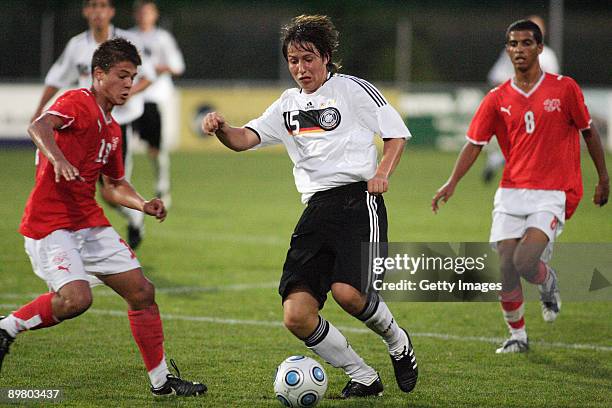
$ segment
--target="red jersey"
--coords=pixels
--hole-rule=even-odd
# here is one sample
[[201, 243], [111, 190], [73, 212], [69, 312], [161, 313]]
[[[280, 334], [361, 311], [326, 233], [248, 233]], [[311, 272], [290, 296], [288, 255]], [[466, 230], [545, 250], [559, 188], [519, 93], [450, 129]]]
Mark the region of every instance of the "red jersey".
[[114, 179], [124, 178], [124, 169], [122, 160], [121, 129], [111, 116], [106, 117], [92, 93], [86, 89], [77, 89], [63, 93], [45, 113], [54, 115], [64, 120], [64, 125], [55, 131], [55, 141], [67, 160], [79, 170], [80, 175], [86, 181], [66, 181], [63, 177], [56, 184], [54, 167], [44, 155], [38, 152], [35, 185], [27, 202], [19, 231], [25, 236], [35, 239], [41, 239], [57, 229], [78, 230], [84, 228], [110, 225], [101, 208], [95, 200], [96, 183], [102, 173]]
[[590, 128], [591, 119], [581, 91], [574, 80], [569, 77], [545, 73], [529, 93], [525, 93], [510, 80], [492, 90], [486, 95], [473, 118], [467, 133], [468, 141], [477, 144], [486, 144], [495, 134], [507, 162], [499, 186], [506, 188], [558, 190], [566, 192], [566, 218], [570, 218], [578, 205], [583, 193], [582, 181], [580, 169], [580, 152], [579, 131]]

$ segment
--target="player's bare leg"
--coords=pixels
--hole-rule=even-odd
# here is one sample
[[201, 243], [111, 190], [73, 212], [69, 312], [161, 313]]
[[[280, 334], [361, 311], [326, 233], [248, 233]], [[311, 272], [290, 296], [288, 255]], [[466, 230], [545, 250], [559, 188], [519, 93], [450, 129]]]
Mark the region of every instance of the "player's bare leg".
[[319, 302], [307, 291], [297, 288], [284, 299], [283, 306], [285, 326], [297, 337], [304, 341], [306, 346], [334, 367], [341, 368], [351, 379], [349, 383], [360, 384], [367, 393], [345, 395], [346, 387], [342, 393], [343, 397], [357, 397], [382, 394], [382, 385], [375, 370], [366, 364], [360, 356], [354, 351], [340, 331], [319, 315]]
[[502, 284], [502, 290], [500, 294], [500, 299], [502, 312], [510, 333], [510, 338], [505, 341], [496, 351], [496, 353], [509, 353], [524, 352], [528, 350], [528, 340], [525, 328], [524, 311], [524, 304], [520, 276], [516, 269], [514, 262], [514, 255], [519, 242], [517, 239], [509, 239], [497, 242], [497, 249], [500, 259], [500, 268]]
[[540, 259], [549, 242], [548, 236], [543, 232], [536, 228], [528, 228], [525, 234], [518, 245], [514, 255], [514, 263], [519, 274], [527, 281], [538, 286], [542, 308], [542, 315], [544, 320], [548, 322], [553, 322], [556, 318], [560, 311], [561, 305], [558, 282], [556, 272], [548, 265]]
[[332, 285], [332, 294], [337, 303], [347, 312], [362, 321], [369, 328], [381, 337], [388, 348], [398, 385], [403, 392], [411, 392], [416, 385], [418, 377], [418, 367], [411, 340], [405, 329], [399, 327], [392, 314], [384, 301], [377, 293], [372, 291], [366, 296], [351, 285], [337, 282]]
[[9, 351], [9, 347], [19, 333], [28, 330], [35, 330], [53, 326], [61, 322], [75, 317], [83, 313], [91, 306], [92, 296], [89, 282], [82, 280], [76, 280], [66, 284], [56, 292], [50, 292], [40, 296], [31, 302], [23, 306], [8, 316], [0, 318], [0, 369], [5, 356]]
[[173, 394], [185, 396], [194, 396], [204, 394], [207, 390], [205, 385], [184, 380], [180, 378], [180, 374], [173, 361], [169, 360], [177, 371], [177, 376], [170, 374], [166, 363], [163, 343], [164, 339], [162, 324], [158, 308], [155, 302], [155, 289], [153, 284], [145, 277], [140, 268], [113, 275], [98, 276], [102, 281], [125, 299], [128, 305], [128, 315], [133, 336], [139, 348], [151, 381], [151, 390], [154, 395], [168, 395]]

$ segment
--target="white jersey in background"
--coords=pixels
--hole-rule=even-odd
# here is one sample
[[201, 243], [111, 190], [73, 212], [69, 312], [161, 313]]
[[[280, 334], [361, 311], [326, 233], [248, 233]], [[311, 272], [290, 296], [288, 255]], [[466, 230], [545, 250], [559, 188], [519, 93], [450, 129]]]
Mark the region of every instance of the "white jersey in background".
[[374, 141], [374, 135], [378, 134], [383, 138], [400, 138], [409, 139], [411, 135], [399, 114], [373, 85], [360, 78], [334, 73], [317, 91], [308, 95], [297, 88], [287, 90], [258, 118], [249, 122], [244, 126], [257, 133], [262, 142], [253, 149], [283, 143], [294, 165], [293, 172], [297, 189], [302, 195], [302, 202], [306, 203], [314, 193], [359, 181], [367, 181], [375, 175], [377, 164], [377, 151]]
[[[48, 72], [45, 81], [45, 85], [60, 88], [72, 87], [77, 83], [79, 88], [90, 88], [92, 84], [91, 69], [91, 63], [94, 52], [100, 44], [95, 41], [92, 32], [88, 30], [75, 36], [70, 39], [61, 55]], [[138, 69], [139, 77], [143, 76], [152, 82], [157, 78], [154, 67], [148, 58], [144, 55], [142, 46], [139, 39], [131, 32], [117, 28], [111, 25], [109, 31], [109, 39], [120, 37], [127, 39], [137, 47], [141, 56], [142, 64]], [[142, 92], [130, 97], [125, 105], [114, 107], [112, 114], [116, 121], [121, 125], [128, 124], [142, 115], [144, 108], [144, 100]]]
[[[185, 65], [183, 56], [172, 34], [163, 29], [156, 27], [149, 31], [140, 31], [137, 26], [128, 30], [133, 34], [138, 37], [144, 54], [150, 59], [152, 64], [156, 67], [161, 65], [168, 66], [172, 71], [178, 75], [182, 74], [185, 69]], [[158, 76], [157, 80], [144, 91], [145, 102], [151, 102], [161, 104], [165, 102], [173, 91], [172, 75], [167, 72]]]
[[[487, 79], [491, 85], [496, 86], [503, 83], [514, 76], [514, 67], [504, 48], [502, 51], [494, 65], [488, 74]], [[543, 51], [539, 56], [539, 61], [542, 71], [555, 74], [559, 74], [560, 70], [557, 58], [554, 52], [551, 48], [544, 46]]]

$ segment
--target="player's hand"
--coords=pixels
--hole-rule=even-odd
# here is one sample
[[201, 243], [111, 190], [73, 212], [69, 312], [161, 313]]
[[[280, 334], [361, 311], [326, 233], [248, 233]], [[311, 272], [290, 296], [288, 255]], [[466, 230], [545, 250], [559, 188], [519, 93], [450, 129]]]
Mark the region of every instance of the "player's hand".
[[55, 182], [59, 183], [62, 177], [67, 181], [75, 181], [73, 180], [86, 181], [80, 175], [79, 170], [65, 159], [66, 158], [62, 158], [57, 160], [53, 163], [54, 167], [55, 175]]
[[608, 202], [609, 194], [610, 189], [609, 180], [605, 181], [600, 181], [597, 185], [595, 189], [595, 193], [593, 199], [594, 204], [600, 206], [604, 206]]
[[435, 195], [432, 200], [431, 207], [433, 212], [437, 214], [439, 207], [439, 201], [442, 200], [445, 204], [454, 193], [456, 185], [450, 182], [447, 182], [439, 189]]
[[370, 194], [379, 195], [384, 193], [388, 191], [388, 186], [389, 182], [387, 177], [380, 175], [375, 175], [372, 179], [368, 180], [367, 185], [367, 190]]
[[225, 120], [223, 116], [216, 112], [209, 112], [204, 118], [202, 122], [202, 128], [203, 132], [209, 134], [213, 134], [220, 129], [225, 125]]
[[158, 198], [153, 199], [145, 202], [143, 206], [143, 213], [153, 216], [158, 220], [163, 223], [167, 215], [167, 211], [164, 204], [162, 200]]

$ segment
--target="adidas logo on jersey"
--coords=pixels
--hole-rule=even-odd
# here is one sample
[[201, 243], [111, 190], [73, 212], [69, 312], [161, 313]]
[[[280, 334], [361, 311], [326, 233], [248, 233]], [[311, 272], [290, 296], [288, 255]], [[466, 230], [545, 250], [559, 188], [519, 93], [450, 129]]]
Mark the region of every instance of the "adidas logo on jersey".
[[305, 109], [307, 110], [310, 109], [314, 109], [314, 106], [312, 102], [310, 100], [307, 104]]

